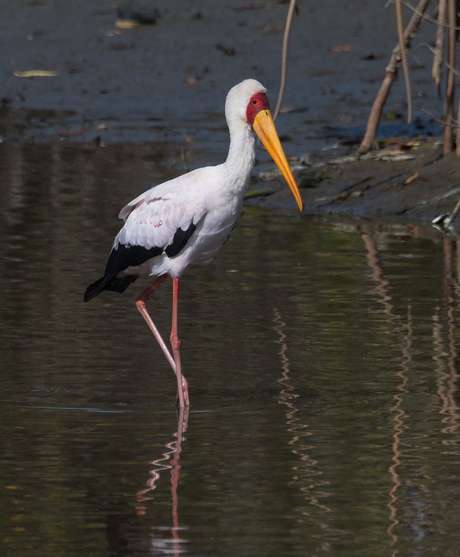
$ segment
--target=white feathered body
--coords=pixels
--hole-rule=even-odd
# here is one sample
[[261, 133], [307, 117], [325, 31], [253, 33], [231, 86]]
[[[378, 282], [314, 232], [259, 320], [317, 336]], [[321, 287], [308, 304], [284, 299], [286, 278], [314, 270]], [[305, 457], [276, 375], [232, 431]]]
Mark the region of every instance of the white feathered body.
[[220, 165], [200, 168], [157, 186], [140, 195], [123, 208], [118, 217], [125, 220], [125, 224], [115, 239], [114, 249], [120, 244], [142, 246], [146, 248], [168, 246], [179, 228], [186, 231], [192, 222], [197, 228], [179, 255], [169, 258], [165, 253], [143, 263], [139, 268], [129, 268], [119, 275], [136, 274], [160, 275], [166, 273], [178, 278], [188, 265], [193, 263], [208, 264], [229, 236], [242, 210], [244, 194], [247, 188], [254, 163], [254, 138], [250, 126], [246, 124], [231, 128], [231, 147], [226, 162]]
[[221, 166], [201, 168], [151, 189], [130, 202], [120, 213], [119, 217], [125, 219], [125, 224], [116, 237], [113, 246], [117, 250], [119, 243], [126, 246], [137, 245], [147, 248], [158, 247], [165, 248], [170, 245], [178, 229], [187, 230], [191, 224], [196, 225], [196, 229], [183, 249], [177, 255], [170, 257], [163, 253], [147, 261], [137, 268], [129, 267], [119, 275], [136, 274], [161, 275], [166, 273], [178, 278], [189, 264], [194, 263], [205, 264], [209, 263], [230, 234], [241, 212], [244, 192], [247, 186], [247, 178], [224, 190], [220, 186], [225, 168]]
[[140, 275], [159, 275], [168, 274], [175, 278], [180, 277], [189, 264], [195, 263], [208, 264], [229, 236], [242, 210], [243, 199], [254, 163], [255, 153], [255, 143], [252, 129], [246, 118], [246, 107], [253, 94], [265, 92], [265, 88], [255, 80], [247, 80], [232, 89], [227, 97], [225, 112], [230, 134], [230, 149], [225, 163], [216, 166], [200, 168], [150, 189], [126, 205], [118, 215], [126, 222], [115, 239], [104, 277], [89, 286], [85, 294], [85, 300], [89, 300], [103, 290], [115, 290], [121, 292]]

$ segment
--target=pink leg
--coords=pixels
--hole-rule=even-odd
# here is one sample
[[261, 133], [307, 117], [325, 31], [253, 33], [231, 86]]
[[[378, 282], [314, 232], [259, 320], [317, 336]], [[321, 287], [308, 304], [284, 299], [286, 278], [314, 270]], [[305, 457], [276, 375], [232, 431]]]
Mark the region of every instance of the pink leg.
[[170, 339], [175, 363], [175, 368], [177, 381], [179, 401], [179, 407], [182, 408], [189, 405], [188, 383], [181, 373], [180, 348], [181, 343], [178, 337], [178, 328], [177, 326], [179, 281], [179, 278], [173, 278], [173, 303], [172, 326]]
[[[149, 314], [146, 307], [146, 301], [156, 288], [162, 284], [168, 275], [164, 274], [159, 277], [148, 286], [136, 299], [136, 306], [148, 325], [154, 335], [173, 370], [177, 377], [175, 357], [172, 357], [162, 337]], [[187, 382], [180, 372], [180, 357], [178, 354], [180, 379], [176, 379], [181, 386], [178, 392], [179, 403], [181, 403], [181, 394], [185, 393], [187, 397], [182, 396], [182, 401], [186, 398], [188, 406], [188, 384]], [[177, 336], [177, 301], [176, 303], [176, 338]], [[181, 407], [184, 406], [183, 402]]]
[[168, 275], [164, 274], [159, 277], [146, 288], [136, 299], [136, 306], [148, 325], [154, 335], [175, 373], [175, 363], [167, 347], [146, 308], [146, 301], [156, 288], [162, 284]]

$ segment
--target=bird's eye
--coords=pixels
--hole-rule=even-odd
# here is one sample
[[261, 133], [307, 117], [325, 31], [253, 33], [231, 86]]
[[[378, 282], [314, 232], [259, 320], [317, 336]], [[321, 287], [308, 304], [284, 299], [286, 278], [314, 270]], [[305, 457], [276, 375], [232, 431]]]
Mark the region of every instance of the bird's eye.
[[257, 99], [252, 99], [252, 101], [251, 101], [253, 105], [256, 105], [258, 103]]

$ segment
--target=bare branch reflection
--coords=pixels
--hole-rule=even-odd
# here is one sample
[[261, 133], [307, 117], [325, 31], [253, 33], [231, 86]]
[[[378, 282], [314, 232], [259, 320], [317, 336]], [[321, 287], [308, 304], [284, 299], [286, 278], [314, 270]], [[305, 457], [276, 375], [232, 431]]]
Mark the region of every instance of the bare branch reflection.
[[[310, 479], [323, 473], [314, 469], [319, 462], [312, 459], [309, 453], [313, 447], [304, 443], [304, 438], [313, 435], [308, 429], [308, 425], [300, 423], [300, 419], [296, 415], [299, 411], [295, 404], [296, 400], [300, 397], [294, 392], [294, 388], [289, 382], [289, 376], [290, 370], [289, 359], [287, 355], [287, 337], [283, 330], [285, 324], [282, 320], [281, 314], [277, 308], [273, 308], [275, 328], [280, 337], [275, 342], [280, 345], [279, 353], [281, 361], [282, 374], [278, 382], [282, 388], [279, 395], [278, 402], [285, 405], [287, 409], [286, 414], [286, 423], [288, 427], [288, 431], [292, 434], [292, 439], [288, 442], [291, 447], [292, 453], [299, 457], [302, 465], [293, 467], [294, 474], [292, 478], [295, 482], [304, 480], [301, 485], [300, 489], [309, 503], [325, 511], [330, 512], [331, 510], [328, 506], [320, 502], [319, 498], [331, 495], [326, 492], [319, 492], [315, 495], [313, 490], [317, 488], [328, 484], [327, 480], [317, 481]], [[302, 514], [308, 516], [309, 512], [303, 510]]]
[[[393, 399], [394, 403], [390, 410], [393, 414], [392, 423], [393, 421], [392, 463], [388, 469], [392, 484], [389, 494], [389, 501], [387, 505], [390, 512], [389, 517], [390, 524], [387, 530], [390, 540], [390, 548], [394, 546], [398, 539], [395, 529], [399, 522], [397, 515], [398, 490], [402, 484], [397, 469], [401, 464], [401, 436], [405, 426], [406, 413], [402, 407], [404, 396], [408, 391], [406, 387], [408, 382], [407, 374], [411, 360], [410, 349], [412, 342], [412, 327], [410, 306], [408, 306], [406, 333], [403, 339], [401, 368], [396, 374], [400, 381], [397, 388], [399, 392], [394, 395]], [[377, 245], [373, 236], [363, 232], [362, 237], [365, 245], [367, 260], [372, 272], [372, 278], [377, 285], [376, 290], [379, 300], [383, 307], [383, 311], [389, 318], [394, 319], [392, 300], [389, 289], [390, 283], [385, 277], [380, 263]], [[393, 557], [399, 550], [395, 549], [392, 553]]]
[[373, 235], [364, 232], [361, 236], [364, 242], [367, 251], [366, 255], [369, 266], [372, 271], [372, 278], [376, 284], [376, 291], [380, 298], [379, 302], [384, 306], [384, 313], [390, 316], [393, 316], [393, 306], [391, 302], [392, 300], [389, 291], [389, 281], [384, 278], [384, 274], [379, 260], [377, 244]]
[[[406, 333], [404, 337], [402, 349], [403, 357], [400, 370], [395, 374], [400, 378], [400, 382], [397, 388], [399, 392], [393, 396], [394, 403], [390, 410], [393, 414], [392, 422], [393, 420], [392, 464], [389, 468], [389, 472], [393, 485], [390, 491], [388, 507], [390, 511], [389, 519], [391, 523], [387, 531], [391, 539], [390, 548], [398, 541], [398, 537], [394, 530], [399, 523], [397, 516], [397, 501], [398, 497], [397, 493], [398, 489], [401, 485], [401, 481], [397, 469], [401, 463], [401, 436], [406, 426], [404, 425], [407, 415], [402, 406], [404, 395], [408, 393], [408, 388], [407, 390], [409, 365], [411, 361], [411, 352], [413, 329], [412, 322], [411, 309], [409, 305], [407, 317]], [[395, 549], [392, 554], [394, 557], [399, 551]]]
[[[433, 335], [435, 340], [435, 348], [438, 353], [434, 358], [438, 365], [438, 376], [437, 383], [439, 396], [442, 403], [440, 414], [444, 415], [441, 421], [445, 424], [441, 431], [445, 435], [457, 434], [459, 429], [459, 409], [456, 399], [458, 391], [458, 373], [456, 367], [457, 354], [455, 334], [456, 330], [455, 311], [456, 307], [455, 298], [458, 283], [460, 267], [460, 242], [444, 238], [443, 242], [444, 260], [444, 286], [447, 305], [447, 352], [442, 339], [442, 330], [438, 307], [433, 319], [434, 323]], [[442, 439], [443, 445], [458, 445], [458, 439]], [[457, 282], [454, 277], [454, 245], [455, 245], [457, 259], [456, 264]], [[448, 451], [443, 453], [459, 455], [458, 451]], [[447, 372], [443, 358], [447, 358]]]
[[[389, 469], [392, 485], [389, 495], [390, 525], [387, 531], [391, 539], [390, 546], [393, 556], [400, 552], [395, 546], [398, 541], [398, 525], [401, 530], [401, 517], [413, 516], [409, 523], [415, 541], [419, 541], [425, 537], [426, 512], [422, 510], [430, 505], [430, 484], [410, 482], [406, 479], [401, 479], [402, 470], [406, 473], [413, 467], [422, 465], [424, 471], [422, 477], [430, 481], [431, 475], [425, 457], [422, 453], [428, 448], [415, 442], [428, 434], [420, 432], [416, 424], [410, 421], [411, 416], [404, 408], [404, 404], [412, 404], [412, 390], [409, 386], [410, 371], [416, 371], [414, 387], [420, 381], [417, 363], [412, 361], [412, 353], [418, 353], [412, 349], [415, 338], [411, 306], [407, 305], [407, 323], [403, 326], [402, 359], [401, 368], [396, 374], [399, 380], [391, 409], [393, 429], [392, 454], [392, 463]], [[440, 440], [442, 444], [451, 447], [442, 454], [458, 456], [459, 407], [457, 402], [458, 394], [458, 382], [456, 336], [456, 297], [460, 295], [459, 279], [460, 271], [460, 242], [444, 238], [443, 243], [444, 277], [444, 291], [446, 303], [446, 317], [442, 313], [442, 304], [435, 305], [432, 319], [433, 327], [434, 360], [437, 365], [437, 391], [441, 404], [439, 410], [442, 425], [441, 432], [445, 437]], [[391, 299], [389, 281], [384, 278], [384, 274], [379, 262], [377, 245], [371, 236], [362, 235], [367, 251], [367, 258], [372, 271], [372, 279], [377, 282], [376, 291], [384, 308], [384, 313], [400, 321], [400, 317], [394, 314], [394, 305]], [[427, 501], [419, 500], [427, 497]], [[399, 331], [394, 327], [393, 332]]]

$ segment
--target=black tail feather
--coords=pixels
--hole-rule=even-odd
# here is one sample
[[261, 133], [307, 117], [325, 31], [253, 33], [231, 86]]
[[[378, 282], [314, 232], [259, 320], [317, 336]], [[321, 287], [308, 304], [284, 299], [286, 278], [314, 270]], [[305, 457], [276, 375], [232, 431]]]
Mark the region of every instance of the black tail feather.
[[105, 276], [88, 286], [85, 292], [84, 297], [84, 302], [88, 302], [95, 297], [105, 290], [118, 292], [120, 293], [124, 292], [127, 287], [139, 277], [139, 275], [130, 275], [120, 278], [116, 278], [114, 277], [110, 279], [109, 277]]
[[87, 287], [85, 292], [84, 295], [84, 302], [87, 302], [105, 290], [105, 288], [103, 284], [105, 277], [102, 277], [102, 278], [98, 280], [92, 284]]
[[[113, 291], [122, 293], [127, 287], [139, 277], [139, 275], [130, 275], [120, 278], [116, 278], [119, 273], [125, 270], [129, 267], [137, 267], [149, 260], [161, 254], [164, 249], [157, 247], [145, 248], [139, 245], [127, 246], [120, 243], [117, 247], [112, 249], [106, 266], [104, 278], [103, 277], [87, 287], [84, 296], [84, 301], [87, 302], [105, 290]], [[185, 232], [180, 229], [183, 235], [190, 237], [192, 226]], [[182, 236], [177, 240], [184, 242]], [[177, 232], [174, 238], [174, 243], [176, 240]]]
[[139, 275], [129, 275], [122, 278], [114, 278], [110, 281], [109, 281], [105, 287], [105, 290], [113, 291], [116, 292], [123, 293], [128, 286], [139, 278]]

